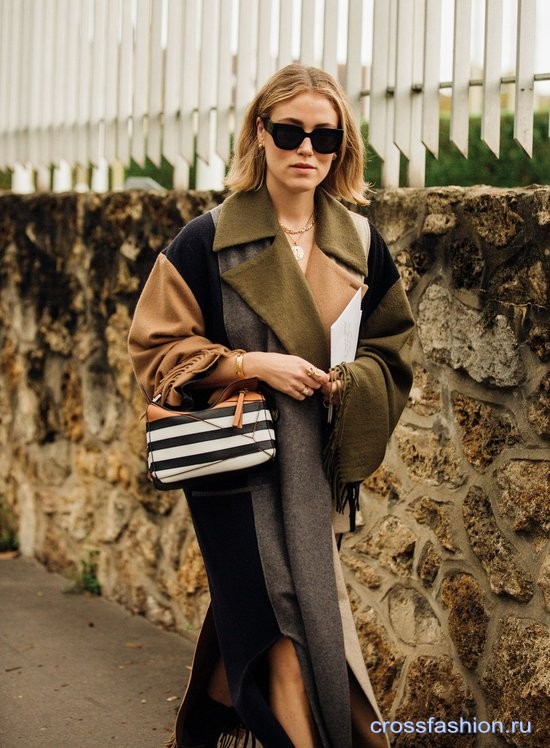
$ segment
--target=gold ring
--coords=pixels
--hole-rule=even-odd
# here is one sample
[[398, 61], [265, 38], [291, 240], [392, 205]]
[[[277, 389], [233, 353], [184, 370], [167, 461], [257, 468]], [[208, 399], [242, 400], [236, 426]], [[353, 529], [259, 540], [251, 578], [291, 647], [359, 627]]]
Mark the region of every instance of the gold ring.
[[308, 396], [310, 393], [310, 389], [306, 384], [302, 390], [302, 394], [305, 396]]
[[315, 367], [311, 366], [309, 366], [306, 371], [306, 374], [311, 377], [314, 377], [315, 373], [316, 375], [316, 371]]

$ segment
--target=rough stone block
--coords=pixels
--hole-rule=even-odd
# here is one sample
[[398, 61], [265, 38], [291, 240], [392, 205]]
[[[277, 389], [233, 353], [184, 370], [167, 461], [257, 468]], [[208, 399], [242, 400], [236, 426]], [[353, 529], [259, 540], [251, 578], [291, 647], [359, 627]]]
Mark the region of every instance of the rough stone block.
[[550, 358], [550, 323], [543, 320], [538, 320], [531, 325], [527, 335], [527, 341], [531, 349], [538, 357], [543, 362], [547, 362]]
[[355, 620], [363, 656], [375, 694], [382, 712], [387, 715], [396, 696], [399, 679], [405, 660], [404, 656], [390, 639], [384, 627], [379, 622], [373, 608], [368, 608], [358, 613]]
[[400, 575], [411, 574], [414, 552], [417, 540], [415, 533], [398, 518], [394, 516], [386, 516], [366, 538], [355, 545], [355, 550], [360, 553], [365, 553], [378, 560], [381, 565]]
[[396, 585], [389, 590], [387, 598], [388, 602], [389, 617], [395, 635], [402, 641], [411, 646], [416, 646], [424, 644], [435, 644], [439, 642], [442, 636], [440, 623], [426, 598], [414, 589], [400, 585]]
[[175, 599], [186, 620], [195, 628], [200, 627], [208, 606], [209, 600], [208, 582], [206, 572], [200, 551], [196, 540], [192, 539], [187, 546], [180, 567], [177, 572], [177, 581], [182, 593]]
[[497, 300], [502, 304], [531, 306], [547, 308], [549, 302], [550, 264], [543, 254], [542, 248], [529, 246], [519, 254], [497, 268], [491, 276], [487, 285], [487, 291], [491, 300]]
[[96, 533], [99, 541], [106, 543], [114, 543], [119, 539], [124, 530], [128, 527], [132, 514], [136, 507], [135, 503], [131, 498], [114, 489], [110, 493], [108, 497], [102, 513], [97, 524]]
[[550, 613], [550, 552], [548, 552], [545, 557], [541, 566], [539, 576], [537, 582], [543, 593], [544, 605], [545, 609]]
[[410, 252], [402, 250], [395, 255], [394, 260], [398, 270], [406, 292], [408, 293], [414, 289], [418, 282], [419, 276], [414, 267]]
[[488, 244], [498, 247], [506, 247], [523, 227], [523, 219], [511, 207], [511, 202], [502, 192], [489, 188], [482, 188], [465, 194], [463, 206], [464, 213], [470, 220], [473, 227], [477, 232]]
[[376, 589], [380, 587], [382, 580], [381, 575], [370, 565], [362, 559], [355, 556], [350, 553], [344, 552], [340, 554], [342, 563], [353, 571], [356, 578], [360, 583], [369, 589]]
[[451, 243], [447, 251], [453, 284], [455, 288], [470, 289], [477, 289], [481, 288], [483, 275], [485, 270], [486, 262], [484, 254], [478, 242], [475, 242], [468, 238], [465, 238], [460, 240], [456, 240]]
[[448, 628], [449, 632], [461, 661], [468, 668], [476, 668], [483, 653], [486, 641], [489, 618], [486, 609], [483, 593], [475, 578], [468, 574], [459, 573], [443, 580], [440, 590], [440, 595], [443, 602], [449, 609]]
[[370, 495], [374, 495], [378, 498], [387, 500], [393, 504], [399, 501], [402, 488], [401, 482], [393, 471], [389, 470], [386, 466], [382, 465], [362, 484]]
[[521, 732], [507, 735], [506, 739], [513, 745], [531, 748], [547, 748], [550, 742], [550, 632], [543, 624], [533, 620], [509, 616], [502, 621], [491, 655], [480, 682], [486, 694], [490, 718], [510, 725], [513, 720], [521, 720], [524, 727], [530, 722], [532, 730], [529, 734]]
[[409, 396], [408, 406], [416, 413], [421, 416], [428, 416], [435, 415], [441, 409], [441, 386], [437, 379], [424, 368], [417, 364], [413, 366], [414, 372], [413, 384]]
[[535, 213], [539, 226], [545, 226], [550, 223], [550, 193], [546, 190], [542, 189], [534, 190], [533, 197], [535, 208]]
[[455, 445], [440, 428], [438, 431], [399, 424], [395, 431], [395, 436], [400, 456], [404, 463], [412, 480], [430, 485], [440, 486], [444, 484], [457, 487], [463, 484], [465, 478], [463, 474]]
[[417, 565], [417, 573], [424, 586], [428, 587], [432, 586], [436, 578], [442, 563], [441, 555], [436, 551], [432, 541], [427, 541], [421, 551]]
[[508, 320], [502, 315], [496, 315], [489, 324], [483, 320], [483, 316], [480, 312], [468, 308], [456, 299], [441, 285], [434, 283], [426, 291], [419, 304], [419, 311], [417, 319], [419, 337], [425, 354], [434, 363], [447, 365], [456, 370], [465, 370], [471, 378], [478, 382], [503, 387], [508, 387], [520, 384], [525, 378], [524, 366], [519, 353], [516, 336]]
[[550, 372], [543, 377], [537, 390], [529, 399], [528, 418], [533, 427], [540, 437], [546, 440], [550, 440]]
[[439, 726], [440, 732], [435, 731], [435, 725], [430, 733], [398, 734], [393, 743], [394, 747], [428, 748], [456, 746], [463, 747], [476, 745], [476, 735], [468, 734], [458, 735], [441, 732], [443, 721], [474, 720], [476, 711], [475, 702], [469, 689], [449, 657], [433, 657], [421, 656], [412, 660], [407, 673], [404, 698], [395, 713], [395, 719], [401, 721], [427, 721], [430, 716], [441, 721]]
[[507, 447], [517, 443], [520, 439], [520, 434], [509, 416], [500, 413], [494, 408], [482, 402], [456, 392], [452, 396], [453, 409], [455, 417], [460, 427], [462, 448], [466, 457], [470, 463], [478, 469], [483, 470]]
[[423, 228], [423, 232], [426, 234], [442, 235], [447, 233], [456, 226], [457, 220], [456, 215], [452, 212], [448, 212], [432, 213], [428, 213], [424, 221]]
[[448, 551], [453, 553], [458, 549], [453, 539], [452, 524], [449, 514], [450, 504], [445, 502], [439, 502], [427, 496], [421, 496], [414, 501], [407, 509], [414, 517], [416, 521], [420, 524], [429, 526], [442, 547]]
[[488, 577], [492, 591], [497, 595], [505, 594], [521, 602], [526, 602], [531, 599], [534, 589], [532, 578], [526, 570], [518, 562], [514, 548], [502, 534], [495, 520], [489, 500], [480, 487], [471, 487], [463, 503], [463, 512], [466, 529], [472, 550], [479, 560]]
[[512, 528], [518, 532], [525, 532], [550, 538], [550, 475], [548, 463], [542, 461], [511, 459], [507, 464], [495, 471], [496, 483], [500, 490], [497, 494], [499, 505], [503, 513], [511, 522]]
[[424, 211], [424, 195], [418, 191], [415, 195], [411, 190], [396, 189], [391, 191], [378, 191], [373, 194], [371, 202], [367, 210], [368, 215], [376, 226], [384, 226], [384, 238], [389, 245], [393, 245], [409, 233], [418, 231], [420, 221]]

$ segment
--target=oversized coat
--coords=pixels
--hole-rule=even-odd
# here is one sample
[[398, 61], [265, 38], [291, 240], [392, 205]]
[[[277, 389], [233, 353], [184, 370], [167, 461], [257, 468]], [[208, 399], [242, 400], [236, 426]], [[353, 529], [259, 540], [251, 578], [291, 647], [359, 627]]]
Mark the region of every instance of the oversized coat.
[[[236, 193], [225, 200], [216, 224], [210, 212], [189, 222], [158, 258], [137, 304], [128, 345], [137, 378], [150, 395], [159, 394], [165, 403], [175, 405], [201, 402], [201, 379], [224, 357], [246, 350], [268, 350], [298, 355], [320, 369], [329, 370], [329, 329], [358, 288], [363, 292], [361, 330], [345, 402], [337, 416], [338, 432], [344, 444], [338, 458], [347, 481], [362, 481], [379, 465], [412, 383], [408, 349], [413, 317], [389, 251], [375, 228], [320, 189], [316, 192], [316, 240], [305, 273], [299, 267], [278, 222], [266, 188], [254, 192]], [[261, 675], [264, 654], [280, 636], [290, 636], [296, 648], [322, 748], [354, 748], [386, 744], [370, 731], [370, 721], [381, 717], [360, 651], [334, 536], [350, 526], [352, 512], [347, 505], [344, 514], [335, 512], [331, 488], [323, 469], [323, 455], [330, 433], [320, 393], [301, 402], [275, 391], [274, 405], [278, 413], [276, 461], [253, 470], [190, 481], [185, 491], [208, 574], [212, 603], [199, 637], [190, 682], [176, 722], [177, 746], [182, 746], [187, 716], [204, 692], [220, 651], [226, 668], [233, 703], [245, 725], [266, 748], [291, 748], [290, 740], [269, 709]]]

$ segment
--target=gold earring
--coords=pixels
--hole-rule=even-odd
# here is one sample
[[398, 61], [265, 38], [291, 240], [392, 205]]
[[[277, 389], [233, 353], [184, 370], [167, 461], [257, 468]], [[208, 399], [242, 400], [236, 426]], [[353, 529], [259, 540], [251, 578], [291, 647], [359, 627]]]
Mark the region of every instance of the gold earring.
[[258, 149], [261, 150], [264, 148], [264, 144], [260, 142], [258, 145]]

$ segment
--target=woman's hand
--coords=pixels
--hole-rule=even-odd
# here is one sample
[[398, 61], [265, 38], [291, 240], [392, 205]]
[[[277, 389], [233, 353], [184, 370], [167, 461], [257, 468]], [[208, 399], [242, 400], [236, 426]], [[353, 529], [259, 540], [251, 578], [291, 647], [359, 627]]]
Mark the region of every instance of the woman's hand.
[[329, 381], [321, 387], [324, 399], [327, 403], [331, 404], [336, 407], [340, 404], [341, 386], [343, 385], [339, 379], [331, 379], [329, 374]]
[[293, 398], [301, 401], [313, 395], [320, 388], [324, 394], [330, 392], [331, 384], [329, 375], [301, 357], [287, 354], [251, 351], [245, 354], [243, 360], [243, 369], [246, 377], [257, 377], [265, 382], [273, 388], [288, 395]]

